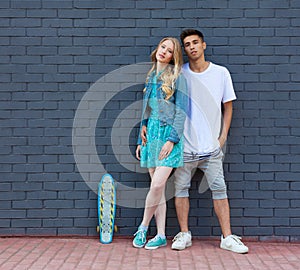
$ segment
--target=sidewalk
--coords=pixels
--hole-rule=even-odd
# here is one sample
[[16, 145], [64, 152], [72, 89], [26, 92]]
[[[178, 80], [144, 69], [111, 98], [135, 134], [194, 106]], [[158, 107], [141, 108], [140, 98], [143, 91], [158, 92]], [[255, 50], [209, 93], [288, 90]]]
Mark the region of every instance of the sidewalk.
[[300, 269], [300, 243], [280, 243], [258, 242], [246, 242], [250, 250], [248, 254], [242, 255], [223, 250], [219, 248], [219, 241], [211, 240], [193, 240], [193, 246], [183, 251], [175, 251], [171, 250], [171, 240], [168, 240], [168, 246], [153, 251], [142, 249], [137, 249], [132, 247], [131, 238], [115, 238], [111, 244], [103, 245], [95, 238], [35, 238], [20, 237], [18, 238], [0, 238], [0, 269], [7, 270], [13, 269], [18, 270], [32, 269], [35, 270], [45, 269], [54, 270], [92, 269], [103, 270], [133, 270], [146, 269], [163, 270], [167, 269], [202, 270], [211, 269], [215, 270], [228, 269], [232, 270], [239, 269], [247, 270], [252, 269], [257, 269], [261, 270], [268, 269], [274, 270], [281, 269], [287, 270], [294, 269]]

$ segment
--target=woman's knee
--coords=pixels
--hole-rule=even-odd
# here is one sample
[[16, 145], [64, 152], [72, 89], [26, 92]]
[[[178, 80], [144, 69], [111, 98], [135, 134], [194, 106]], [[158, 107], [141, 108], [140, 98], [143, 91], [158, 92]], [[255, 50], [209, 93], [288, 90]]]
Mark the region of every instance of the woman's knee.
[[151, 186], [150, 188], [152, 192], [159, 194], [161, 194], [165, 187], [165, 183], [159, 182], [153, 182], [152, 181]]

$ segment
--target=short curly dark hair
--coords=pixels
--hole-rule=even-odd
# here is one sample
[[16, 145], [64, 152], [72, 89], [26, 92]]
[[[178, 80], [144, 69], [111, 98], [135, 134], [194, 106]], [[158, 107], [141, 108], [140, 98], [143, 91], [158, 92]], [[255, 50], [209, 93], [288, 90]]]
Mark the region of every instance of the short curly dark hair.
[[185, 29], [185, 31], [184, 29], [180, 35], [181, 43], [184, 44], [184, 39], [188, 36], [194, 35], [198, 35], [203, 42], [204, 42], [204, 37], [203, 33], [195, 29]]

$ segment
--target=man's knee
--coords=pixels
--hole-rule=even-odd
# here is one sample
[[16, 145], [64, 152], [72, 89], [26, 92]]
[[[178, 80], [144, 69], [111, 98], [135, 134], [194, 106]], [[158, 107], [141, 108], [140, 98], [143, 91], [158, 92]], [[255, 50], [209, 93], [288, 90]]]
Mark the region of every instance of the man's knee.
[[189, 191], [191, 184], [190, 180], [186, 180], [189, 178], [183, 179], [185, 178], [176, 178], [174, 183], [175, 189], [175, 197], [189, 197]]
[[175, 189], [175, 197], [189, 197], [189, 191], [191, 184], [191, 174], [190, 170], [184, 167], [185, 168], [180, 168], [176, 169], [175, 174], [175, 179], [174, 183]]
[[180, 198], [184, 198], [189, 197], [189, 186], [188, 188], [180, 189], [175, 189], [175, 197]]
[[217, 200], [225, 199], [228, 198], [227, 194], [226, 185], [224, 188], [216, 190], [212, 190], [212, 199]]

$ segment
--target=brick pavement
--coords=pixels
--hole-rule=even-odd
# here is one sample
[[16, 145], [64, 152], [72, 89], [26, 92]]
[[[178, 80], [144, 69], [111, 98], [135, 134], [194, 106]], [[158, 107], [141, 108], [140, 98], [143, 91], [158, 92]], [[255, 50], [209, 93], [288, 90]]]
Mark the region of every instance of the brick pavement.
[[295, 269], [300, 269], [300, 243], [294, 243], [247, 242], [251, 252], [245, 255], [236, 254], [228, 251], [222, 250], [218, 247], [219, 242], [215, 240], [203, 240], [197, 239], [193, 241], [193, 246], [183, 251], [174, 251], [170, 249], [171, 241], [168, 241], [168, 246], [160, 249], [151, 251], [143, 249], [136, 249], [131, 246], [131, 239], [127, 238], [115, 238], [112, 244], [102, 245], [96, 238], [33, 238], [22, 237], [18, 238], [0, 238], [0, 269], [7, 270], [13, 269], [20, 270], [30, 269], [35, 270], [43, 269], [50, 270], [61, 269], [59, 270], [81, 269], [86, 270], [90, 269], [105, 270], [137, 270], [141, 269], [145, 270], [152, 269], [158, 270], [163, 269], [188, 269], [192, 270], [201, 269], [201, 270], [210, 269], [216, 270], [227, 269], [233, 270], [238, 269], [248, 270], [253, 269], [258, 269], [262, 270], [267, 269], [277, 270], [282, 269], [286, 270]]

